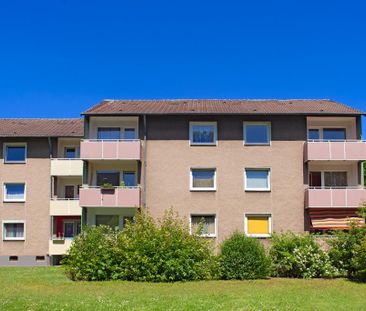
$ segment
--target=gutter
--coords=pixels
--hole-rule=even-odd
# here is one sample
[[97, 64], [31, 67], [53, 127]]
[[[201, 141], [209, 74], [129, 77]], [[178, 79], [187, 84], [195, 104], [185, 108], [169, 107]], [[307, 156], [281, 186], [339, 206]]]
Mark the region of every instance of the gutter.
[[144, 134], [143, 141], [144, 141], [143, 146], [144, 144], [143, 153], [143, 205], [145, 208], [146, 210], [147, 206], [147, 194], [146, 196], [147, 188], [147, 184], [146, 180], [147, 180], [146, 176], [147, 166], [147, 129], [146, 114], [144, 114], [143, 117], [144, 130]]

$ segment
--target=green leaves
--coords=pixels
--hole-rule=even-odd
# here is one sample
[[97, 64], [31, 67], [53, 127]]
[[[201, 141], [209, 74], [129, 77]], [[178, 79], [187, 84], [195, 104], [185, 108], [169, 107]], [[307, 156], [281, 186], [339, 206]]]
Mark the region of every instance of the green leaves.
[[115, 279], [138, 281], [167, 282], [208, 279], [212, 277], [215, 271], [215, 259], [210, 241], [189, 234], [188, 225], [177, 216], [173, 211], [169, 210], [160, 221], [156, 221], [146, 212], [138, 213], [135, 217], [135, 223], [127, 223], [123, 231], [115, 231], [103, 226], [86, 228], [83, 232], [74, 242], [64, 263], [68, 276], [74, 280], [106, 280]]
[[221, 277], [224, 279], [255, 279], [268, 277], [269, 273], [270, 263], [263, 247], [257, 239], [246, 237], [243, 233], [236, 232], [223, 242], [221, 246], [220, 262], [221, 272]]

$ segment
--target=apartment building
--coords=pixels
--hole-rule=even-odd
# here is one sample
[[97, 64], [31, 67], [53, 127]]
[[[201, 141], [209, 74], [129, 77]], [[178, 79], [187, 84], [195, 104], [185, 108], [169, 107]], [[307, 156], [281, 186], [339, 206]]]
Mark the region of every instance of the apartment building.
[[[82, 119], [0, 119], [0, 153], [2, 160], [0, 164], [0, 181], [2, 186], [0, 190], [1, 201], [0, 208], [1, 235], [0, 246], [0, 265], [49, 265], [51, 256], [64, 254], [71, 241], [71, 237], [76, 234], [80, 227], [81, 210], [77, 198], [77, 185], [81, 185], [82, 171], [82, 160], [76, 160], [79, 150], [80, 140], [83, 135], [83, 124]], [[73, 184], [75, 192], [70, 191]]]
[[[83, 113], [83, 120], [69, 120], [73, 125], [37, 138], [45, 143], [44, 156], [37, 164], [44, 174], [33, 174], [28, 163], [14, 166], [6, 163], [5, 156], [0, 175], [3, 183], [20, 183], [28, 174], [42, 180], [43, 192], [32, 199], [30, 191], [40, 191], [34, 180], [26, 181], [27, 197], [24, 203], [7, 203], [5, 197], [0, 213], [3, 228], [0, 252], [3, 264], [9, 264], [11, 256], [31, 256], [33, 261], [38, 256], [50, 257], [55, 264], [66, 251], [75, 235], [80, 231], [80, 224], [98, 225], [103, 224], [123, 229], [127, 220], [132, 220], [139, 208], [147, 209], [154, 217], [161, 217], [167, 209], [172, 208], [188, 221], [192, 232], [203, 219], [205, 225], [203, 235], [219, 243], [235, 229], [256, 238], [269, 238], [273, 232], [291, 230], [295, 232], [347, 229], [349, 220], [362, 221], [356, 214], [357, 208], [366, 198], [362, 180], [362, 161], [366, 160], [366, 143], [361, 140], [361, 111], [330, 100], [105, 100]], [[25, 129], [17, 136], [6, 136], [0, 122], [0, 135], [3, 140], [3, 155], [8, 143], [26, 142], [35, 140]], [[7, 234], [18, 236], [18, 230], [24, 232], [22, 240], [7, 241]], [[27, 154], [39, 154], [40, 150], [28, 143]], [[20, 178], [10, 178], [17, 168]], [[15, 123], [13, 131], [19, 131]]]

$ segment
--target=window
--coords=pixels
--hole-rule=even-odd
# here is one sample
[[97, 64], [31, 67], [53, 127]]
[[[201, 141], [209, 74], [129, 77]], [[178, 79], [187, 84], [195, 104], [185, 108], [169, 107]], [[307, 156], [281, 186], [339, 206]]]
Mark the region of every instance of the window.
[[132, 187], [136, 186], [136, 179], [135, 172], [123, 172], [123, 177], [124, 185], [127, 187]]
[[245, 169], [245, 190], [248, 191], [270, 191], [270, 169]]
[[319, 129], [309, 129], [308, 132], [308, 139], [311, 140], [319, 140], [320, 138], [320, 133]]
[[244, 219], [245, 227], [245, 233], [247, 236], [256, 237], [267, 237], [271, 236], [272, 230], [272, 224], [271, 215], [262, 215], [258, 214], [260, 215], [245, 215], [245, 221]]
[[191, 180], [190, 189], [194, 191], [215, 191], [216, 189], [216, 170], [214, 169], [191, 169]]
[[333, 140], [345, 140], [346, 138], [346, 129], [342, 128], [324, 128], [323, 131], [323, 139], [332, 141]]
[[347, 185], [347, 172], [324, 172], [324, 186], [327, 187], [346, 187]]
[[[216, 219], [215, 215], [191, 215], [190, 224], [190, 228], [191, 234], [193, 234], [197, 233], [197, 230], [201, 228], [201, 232], [198, 232], [199, 235], [206, 237], [215, 237], [216, 235]], [[202, 227], [199, 226], [202, 224]]]
[[7, 202], [24, 202], [25, 200], [25, 184], [23, 183], [5, 183], [4, 186], [4, 201]]
[[81, 221], [79, 220], [66, 220], [68, 221], [64, 221], [64, 237], [67, 238], [72, 238], [78, 235], [81, 231]]
[[103, 140], [118, 140], [121, 138], [120, 135], [120, 128], [98, 128], [97, 138]]
[[135, 131], [136, 132], [134, 128], [125, 128], [124, 131], [124, 139], [136, 139], [136, 135]]
[[78, 158], [77, 157], [77, 152], [75, 147], [66, 147], [65, 150], [65, 158], [70, 159]]
[[41, 262], [45, 261], [45, 256], [36, 256], [36, 262]]
[[244, 141], [245, 145], [268, 145], [270, 144], [271, 136], [271, 130], [270, 123], [268, 122], [244, 122]]
[[309, 172], [309, 186], [312, 187], [321, 187], [322, 185], [322, 181], [321, 172]]
[[26, 144], [4, 144], [5, 154], [5, 158], [4, 156], [5, 163], [25, 163], [26, 161], [27, 151]]
[[119, 229], [119, 216], [117, 215], [96, 215], [96, 226], [103, 225], [109, 226], [113, 229]]
[[25, 240], [25, 225], [23, 221], [5, 221], [7, 222], [3, 222], [3, 240]]
[[111, 184], [115, 187], [118, 187], [120, 184], [120, 173], [118, 172], [97, 172], [97, 186], [102, 186], [105, 184]]
[[190, 144], [193, 145], [216, 145], [217, 139], [217, 123], [215, 122], [190, 122]]
[[17, 262], [18, 260], [18, 256], [9, 256], [9, 261], [12, 262]]

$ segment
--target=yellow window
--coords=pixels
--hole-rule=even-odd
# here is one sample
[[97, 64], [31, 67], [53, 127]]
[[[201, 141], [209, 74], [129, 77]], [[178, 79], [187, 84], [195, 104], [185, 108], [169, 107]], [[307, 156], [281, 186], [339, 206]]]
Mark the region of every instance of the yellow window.
[[247, 233], [255, 235], [256, 234], [269, 234], [269, 217], [267, 216], [248, 216], [247, 219]]

